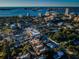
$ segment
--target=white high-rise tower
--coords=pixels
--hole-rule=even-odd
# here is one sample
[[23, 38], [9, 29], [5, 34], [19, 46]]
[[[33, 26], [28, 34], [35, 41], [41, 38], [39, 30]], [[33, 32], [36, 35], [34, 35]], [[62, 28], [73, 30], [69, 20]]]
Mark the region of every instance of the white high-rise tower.
[[42, 15], [41, 11], [40, 13], [39, 11], [38, 16], [41, 17]]
[[69, 11], [69, 8], [66, 8], [65, 11], [65, 15], [68, 15]]

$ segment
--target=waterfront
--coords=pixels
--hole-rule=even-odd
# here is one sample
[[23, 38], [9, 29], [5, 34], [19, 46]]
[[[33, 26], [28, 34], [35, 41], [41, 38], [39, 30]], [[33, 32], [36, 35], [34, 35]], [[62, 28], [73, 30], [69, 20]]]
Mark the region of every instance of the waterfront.
[[40, 8], [33, 8], [29, 7], [31, 8], [0, 8], [0, 58], [3, 59], [79, 59], [79, 10], [78, 12], [79, 8], [78, 7], [64, 8], [63, 7], [59, 8], [55, 7], [57, 8], [52, 7], [50, 8], [47, 7], [43, 8], [44, 7]]

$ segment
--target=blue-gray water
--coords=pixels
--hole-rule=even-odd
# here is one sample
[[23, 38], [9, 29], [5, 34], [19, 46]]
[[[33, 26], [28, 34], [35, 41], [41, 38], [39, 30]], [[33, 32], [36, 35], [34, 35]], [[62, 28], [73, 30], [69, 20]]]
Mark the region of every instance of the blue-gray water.
[[[3, 7], [5, 8], [0, 8], [0, 17], [15, 16], [21, 15], [26, 16], [28, 12], [31, 16], [38, 16], [38, 13], [41, 12], [43, 16], [48, 10], [48, 6], [47, 8], [45, 7], [46, 8], [42, 7], [38, 10], [31, 10], [31, 7], [27, 9], [28, 8], [19, 8], [21, 7], [16, 8], [12, 8], [8, 7], [9, 8], [5, 7], [7, 8]], [[60, 13], [64, 13], [65, 11], [65, 7], [50, 7], [54, 9], [52, 11]], [[79, 8], [78, 7], [74, 7], [73, 9], [73, 7], [69, 7], [69, 13], [74, 12], [72, 13], [79, 14]], [[32, 7], [32, 9], [33, 9], [33, 8]], [[59, 8], [59, 9], [58, 10], [58, 8]]]

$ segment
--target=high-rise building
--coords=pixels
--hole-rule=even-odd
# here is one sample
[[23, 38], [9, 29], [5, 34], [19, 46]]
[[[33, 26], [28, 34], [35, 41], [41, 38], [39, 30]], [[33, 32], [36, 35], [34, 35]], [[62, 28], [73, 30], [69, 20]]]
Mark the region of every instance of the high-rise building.
[[69, 8], [66, 8], [65, 11], [65, 15], [68, 15], [69, 11]]
[[29, 13], [27, 13], [27, 16], [29, 16]]
[[41, 17], [42, 15], [41, 11], [40, 13], [39, 11], [38, 16]]

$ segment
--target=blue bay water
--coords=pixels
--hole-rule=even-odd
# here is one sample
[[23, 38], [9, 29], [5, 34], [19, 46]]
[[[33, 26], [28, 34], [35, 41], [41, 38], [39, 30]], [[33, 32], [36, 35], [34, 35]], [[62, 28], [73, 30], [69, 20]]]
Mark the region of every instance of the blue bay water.
[[[41, 8], [38, 10], [34, 10], [21, 8], [13, 8], [15, 9], [8, 8], [4, 10], [0, 8], [0, 17], [15, 16], [17, 16], [21, 15], [26, 16], [27, 14], [27, 13], [31, 15], [29, 16], [38, 16], [39, 12], [43, 15], [49, 10], [47, 8], [43, 9], [45, 8]], [[75, 14], [79, 14], [79, 8], [77, 7], [73, 8], [72, 7], [72, 11], [71, 9], [70, 12], [74, 12]], [[64, 13], [65, 11], [65, 9], [60, 10], [56, 9], [58, 10], [50, 10], [52, 11], [60, 13]], [[12, 10], [7, 10], [10, 9]]]

